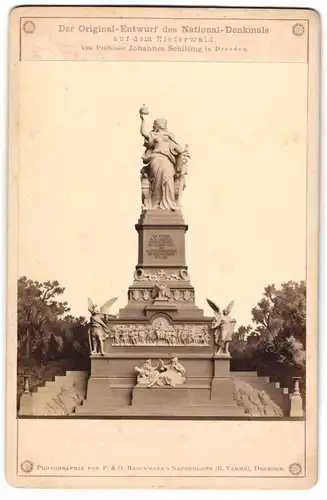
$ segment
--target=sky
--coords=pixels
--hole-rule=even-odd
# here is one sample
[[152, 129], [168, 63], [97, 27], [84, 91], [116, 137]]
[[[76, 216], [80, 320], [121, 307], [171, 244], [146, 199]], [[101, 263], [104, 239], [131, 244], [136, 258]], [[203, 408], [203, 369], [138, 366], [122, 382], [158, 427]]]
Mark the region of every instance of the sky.
[[66, 288], [65, 297], [74, 315], [87, 315], [87, 299], [89, 295], [98, 305], [118, 294], [113, 312], [126, 305], [128, 286], [132, 284], [134, 268], [137, 263], [137, 233], [134, 226], [140, 216], [141, 200], [139, 172], [142, 166], [143, 141], [139, 133], [140, 121], [138, 111], [144, 102], [151, 112], [149, 120], [163, 116], [167, 118], [169, 127], [181, 144], [189, 143], [190, 155], [186, 189], [183, 196], [183, 214], [189, 229], [186, 235], [186, 259], [192, 284], [195, 288], [197, 305], [210, 314], [206, 296], [222, 307], [233, 299], [235, 303], [233, 313], [239, 325], [251, 321], [251, 309], [259, 300], [266, 284], [305, 279], [306, 153], [306, 64], [238, 63], [169, 63], [25, 62], [20, 64], [19, 112], [18, 273], [39, 280], [57, 280]]

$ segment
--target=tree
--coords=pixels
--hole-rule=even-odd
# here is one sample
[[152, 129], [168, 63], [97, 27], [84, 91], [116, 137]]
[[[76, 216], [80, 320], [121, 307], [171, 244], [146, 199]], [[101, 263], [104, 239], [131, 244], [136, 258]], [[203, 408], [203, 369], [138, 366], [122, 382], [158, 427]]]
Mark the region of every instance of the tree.
[[47, 327], [65, 314], [70, 311], [67, 301], [58, 301], [58, 297], [64, 293], [65, 289], [60, 286], [58, 281], [47, 281], [43, 282], [35, 281], [24, 276], [18, 279], [18, 357], [24, 357], [28, 358], [34, 353], [44, 350], [45, 345], [49, 339], [48, 331]]
[[274, 285], [269, 285], [264, 289], [263, 296], [252, 310], [252, 316], [253, 326], [240, 326], [238, 330], [234, 335], [231, 345], [231, 351], [234, 359], [249, 360], [257, 366], [272, 363], [284, 364], [299, 369], [304, 369], [305, 363], [306, 328], [306, 285], [304, 281], [299, 282], [290, 281], [283, 284], [278, 288]]
[[252, 316], [253, 322], [257, 325], [256, 329], [264, 340], [272, 341], [278, 337], [284, 339], [293, 336], [305, 346], [306, 326], [306, 285], [304, 281], [297, 283], [293, 281], [282, 284], [280, 289], [276, 289], [275, 285], [268, 285], [264, 290], [263, 298], [259, 302], [252, 310]]
[[71, 358], [78, 356], [85, 356], [88, 358], [89, 349], [88, 334], [88, 320], [84, 317], [81, 316], [77, 318], [71, 315], [66, 315], [58, 321], [50, 323], [48, 328], [49, 328], [58, 345], [57, 353], [53, 351], [50, 353], [51, 357], [57, 354], [56, 357]]
[[251, 331], [252, 331], [252, 327], [249, 325], [245, 326], [241, 325], [238, 329], [233, 335], [232, 340], [230, 346], [230, 350], [233, 355], [233, 357], [240, 357], [244, 355], [245, 350], [247, 346], [247, 338]]

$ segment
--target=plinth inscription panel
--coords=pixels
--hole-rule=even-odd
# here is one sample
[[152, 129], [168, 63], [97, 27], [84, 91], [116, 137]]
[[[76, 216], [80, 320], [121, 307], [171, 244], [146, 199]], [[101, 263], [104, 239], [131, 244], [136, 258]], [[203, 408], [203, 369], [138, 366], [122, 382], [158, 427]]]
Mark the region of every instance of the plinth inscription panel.
[[177, 251], [175, 247], [174, 241], [170, 234], [160, 232], [162, 233], [155, 233], [150, 236], [147, 242], [147, 245], [145, 250], [147, 255], [156, 259], [167, 259], [168, 257], [172, 257], [176, 255]]
[[160, 266], [171, 265], [185, 265], [184, 248], [184, 230], [150, 229], [146, 228], [143, 233], [143, 253], [142, 257], [144, 261], [144, 264]]

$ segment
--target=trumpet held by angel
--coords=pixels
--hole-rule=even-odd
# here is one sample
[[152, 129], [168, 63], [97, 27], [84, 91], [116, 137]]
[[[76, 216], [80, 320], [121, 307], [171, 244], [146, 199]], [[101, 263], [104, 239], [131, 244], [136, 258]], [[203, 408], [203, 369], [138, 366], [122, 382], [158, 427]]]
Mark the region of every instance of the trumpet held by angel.
[[89, 341], [90, 349], [91, 354], [98, 354], [105, 355], [104, 348], [104, 341], [110, 336], [110, 331], [107, 326], [105, 322], [106, 319], [115, 319], [117, 316], [110, 314], [111, 307], [116, 301], [119, 297], [114, 297], [106, 302], [100, 307], [96, 306], [90, 298], [88, 298], [88, 309], [90, 313], [89, 337]]
[[217, 354], [230, 354], [229, 349], [229, 345], [232, 339], [236, 322], [236, 320], [230, 316], [231, 311], [235, 301], [234, 300], [229, 303], [226, 308], [221, 310], [213, 301], [207, 298], [207, 302], [214, 312], [214, 318], [211, 326], [213, 331], [214, 331], [215, 341], [218, 347]]

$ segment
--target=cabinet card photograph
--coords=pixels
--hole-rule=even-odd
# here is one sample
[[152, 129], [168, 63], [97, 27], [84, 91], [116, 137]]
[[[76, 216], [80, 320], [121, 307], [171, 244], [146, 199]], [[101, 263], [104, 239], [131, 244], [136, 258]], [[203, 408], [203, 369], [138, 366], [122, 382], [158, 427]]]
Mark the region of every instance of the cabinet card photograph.
[[319, 71], [319, 15], [311, 9], [251, 9], [152, 7], [16, 7], [10, 15], [9, 208], [7, 371], [7, 479], [12, 486], [58, 488], [219, 488], [305, 489], [314, 485], [317, 477], [318, 213]]

